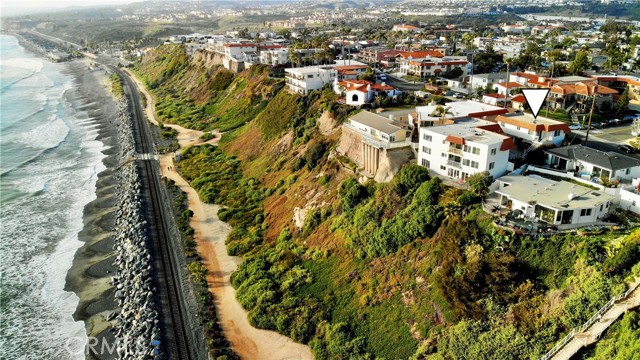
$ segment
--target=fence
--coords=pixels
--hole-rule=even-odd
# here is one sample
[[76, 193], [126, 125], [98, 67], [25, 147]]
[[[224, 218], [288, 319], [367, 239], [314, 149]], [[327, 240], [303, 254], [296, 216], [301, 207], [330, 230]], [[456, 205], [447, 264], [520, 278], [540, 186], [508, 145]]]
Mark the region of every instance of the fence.
[[627, 297], [640, 285], [640, 281], [636, 281], [627, 291], [612, 298], [585, 323], [577, 327], [573, 328], [571, 332], [567, 335], [542, 357], [539, 360], [549, 360], [571, 341], [572, 341], [576, 334], [580, 333], [592, 326], [595, 322], [599, 321], [603, 314], [607, 312], [616, 302]]

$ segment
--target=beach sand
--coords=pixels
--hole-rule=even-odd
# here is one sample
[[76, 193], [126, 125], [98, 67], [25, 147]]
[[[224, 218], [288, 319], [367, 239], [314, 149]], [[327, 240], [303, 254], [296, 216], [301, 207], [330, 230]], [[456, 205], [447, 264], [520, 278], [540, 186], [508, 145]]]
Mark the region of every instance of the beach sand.
[[[236, 292], [230, 282], [230, 274], [236, 270], [242, 258], [228, 255], [225, 243], [226, 236], [232, 228], [217, 217], [218, 205], [206, 204], [201, 201], [197, 193], [176, 171], [171, 153], [160, 156], [162, 176], [172, 179], [180, 189], [187, 194], [189, 207], [194, 213], [190, 223], [195, 232], [194, 237], [197, 243], [197, 250], [207, 266], [209, 290], [214, 294], [218, 316], [225, 335], [241, 359], [252, 360], [314, 359], [309, 347], [298, 343], [276, 332], [254, 328], [248, 321], [247, 314], [235, 297]], [[203, 144], [199, 139], [203, 132], [188, 129], [172, 124], [164, 124], [178, 130], [178, 138], [181, 148], [192, 145]], [[138, 88], [147, 99], [146, 115], [152, 123], [159, 124], [155, 116], [153, 99], [141, 82], [130, 72]], [[220, 133], [215, 133], [215, 138], [206, 143], [216, 144], [220, 137]]]
[[[98, 139], [107, 146], [103, 152], [106, 156], [103, 160], [106, 169], [98, 174], [96, 189], [97, 198], [84, 208], [84, 228], [79, 234], [79, 239], [85, 244], [76, 252], [71, 269], [67, 273], [65, 290], [75, 292], [79, 298], [79, 304], [74, 314], [74, 318], [85, 322], [86, 334], [91, 337], [104, 338], [112, 344], [114, 338], [110, 331], [110, 323], [105, 320], [105, 316], [118, 308], [114, 298], [114, 291], [110, 281], [116, 270], [112, 263], [115, 256], [111, 234], [115, 221], [116, 182], [114, 178], [114, 169], [118, 164], [117, 154], [118, 148], [116, 126], [117, 104], [110, 92], [108, 78], [104, 68], [100, 70], [87, 70], [91, 60], [83, 59], [69, 63], [69, 73], [75, 77], [78, 94], [89, 104], [83, 108], [98, 124]], [[99, 357], [105, 359], [115, 358], [115, 353], [111, 356], [106, 353]]]

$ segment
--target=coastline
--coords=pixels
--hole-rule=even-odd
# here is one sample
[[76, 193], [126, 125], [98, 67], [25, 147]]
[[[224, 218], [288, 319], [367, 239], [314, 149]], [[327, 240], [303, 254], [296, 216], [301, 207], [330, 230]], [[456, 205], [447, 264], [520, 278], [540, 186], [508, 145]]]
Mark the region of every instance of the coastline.
[[[110, 331], [111, 325], [105, 318], [118, 308], [114, 296], [114, 289], [110, 282], [111, 278], [117, 270], [113, 263], [116, 255], [112, 234], [115, 224], [117, 182], [115, 169], [118, 164], [119, 145], [116, 126], [117, 102], [109, 90], [108, 76], [104, 69], [96, 70], [88, 70], [90, 60], [82, 59], [67, 63], [67, 72], [75, 78], [76, 86], [75, 90], [83, 104], [83, 110], [87, 111], [95, 120], [98, 132], [97, 140], [104, 144], [102, 165], [106, 168], [97, 175], [96, 188], [96, 198], [85, 206], [83, 213], [83, 228], [78, 235], [78, 239], [84, 244], [76, 251], [71, 267], [66, 276], [65, 290], [74, 292], [79, 298], [78, 306], [73, 316], [76, 321], [84, 321], [86, 336], [97, 338], [100, 344], [103, 340], [110, 344], [114, 342], [114, 336]], [[104, 354], [106, 359], [116, 357], [115, 351], [112, 355]]]

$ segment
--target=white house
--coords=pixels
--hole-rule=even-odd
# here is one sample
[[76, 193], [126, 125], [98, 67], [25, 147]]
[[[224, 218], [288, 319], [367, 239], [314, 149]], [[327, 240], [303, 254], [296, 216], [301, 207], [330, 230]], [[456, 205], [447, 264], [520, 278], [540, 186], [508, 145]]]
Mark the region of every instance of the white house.
[[427, 77], [440, 76], [454, 69], [460, 69], [462, 78], [468, 74], [468, 62], [465, 56], [450, 56], [441, 58], [437, 57], [413, 58], [399, 59], [400, 65], [400, 72], [405, 75], [415, 75], [423, 78]]
[[224, 47], [224, 54], [225, 58], [232, 58], [238, 60], [242, 60], [243, 56], [243, 53], [250, 52], [257, 52], [257, 44], [253, 43], [227, 43], [223, 45]]
[[459, 121], [453, 124], [420, 128], [419, 134], [418, 159], [418, 164], [424, 166], [441, 176], [463, 181], [469, 176], [482, 171], [487, 171], [495, 178], [502, 176], [507, 170], [507, 166], [509, 155], [509, 150], [515, 146], [510, 137], [499, 133], [499, 126], [488, 121], [469, 119]]
[[507, 90], [509, 93], [509, 95], [511, 95], [519, 89], [522, 88], [522, 85], [516, 82], [503, 82], [499, 83], [494, 83], [493, 88], [498, 94], [503, 95], [507, 94]]
[[385, 148], [409, 146], [407, 142], [406, 130], [399, 126], [394, 124], [392, 120], [383, 116], [367, 111], [362, 111], [349, 118], [349, 127], [356, 130], [368, 140], [374, 144]]
[[501, 126], [505, 134], [515, 137], [517, 142], [525, 142], [533, 145], [544, 144], [553, 144], [557, 146], [561, 144], [565, 137], [565, 135], [570, 133], [570, 129], [566, 123], [538, 116], [536, 120], [531, 114], [515, 113], [510, 114], [500, 115], [494, 121]]
[[260, 48], [260, 63], [273, 66], [278, 65], [286, 65], [289, 61], [289, 52], [288, 48], [282, 47], [272, 47], [264, 48], [264, 50], [262, 45]]
[[402, 92], [394, 87], [383, 82], [378, 84], [365, 80], [351, 80], [339, 81], [336, 78], [333, 83], [334, 93], [345, 96], [346, 105], [359, 106], [369, 103], [374, 100], [377, 95], [383, 95], [395, 100]]
[[636, 214], [640, 214], [640, 192], [637, 183], [633, 185], [635, 186], [630, 186], [620, 189], [620, 202], [619, 207], [625, 210], [630, 211]]
[[612, 151], [606, 152], [581, 145], [572, 145], [569, 146], [545, 150], [546, 158], [546, 165], [562, 171], [575, 172], [585, 177], [601, 179], [605, 177], [608, 181], [615, 182], [630, 183], [633, 178], [640, 177], [640, 160]]
[[286, 83], [290, 91], [304, 96], [308, 95], [310, 91], [322, 89], [325, 84], [331, 84], [336, 78], [337, 80], [338, 72], [331, 66], [307, 66], [309, 67], [293, 68], [289, 68], [285, 69]]
[[470, 77], [470, 81], [471, 89], [475, 90], [479, 89], [483, 89], [489, 84], [504, 82], [506, 79], [506, 73], [489, 73], [485, 74], [475, 74]]
[[603, 192], [565, 181], [555, 181], [536, 176], [506, 175], [497, 180], [499, 185], [495, 193], [499, 194], [501, 206], [508, 209], [521, 211], [525, 218], [533, 219], [553, 225], [586, 225], [595, 223], [612, 210], [614, 197]]

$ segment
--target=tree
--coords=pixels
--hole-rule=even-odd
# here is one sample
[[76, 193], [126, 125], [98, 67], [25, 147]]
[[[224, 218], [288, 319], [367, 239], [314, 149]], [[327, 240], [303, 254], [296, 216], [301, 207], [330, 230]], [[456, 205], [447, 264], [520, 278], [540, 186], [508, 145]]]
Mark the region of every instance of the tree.
[[477, 195], [481, 196], [485, 196], [489, 191], [489, 186], [491, 182], [491, 176], [488, 171], [484, 171], [472, 175], [467, 178], [466, 181], [472, 191]]
[[570, 62], [568, 70], [569, 74], [573, 75], [577, 75], [581, 74], [587, 70], [591, 68], [591, 60], [586, 50], [581, 50], [576, 53], [574, 60]]
[[353, 210], [366, 196], [366, 192], [364, 187], [358, 183], [356, 179], [350, 178], [341, 183], [338, 189], [338, 193], [342, 199], [342, 205], [345, 210]]
[[616, 102], [615, 109], [616, 114], [620, 114], [627, 109], [628, 105], [630, 101], [629, 89], [630, 88], [626, 87], [623, 93], [618, 99]]

